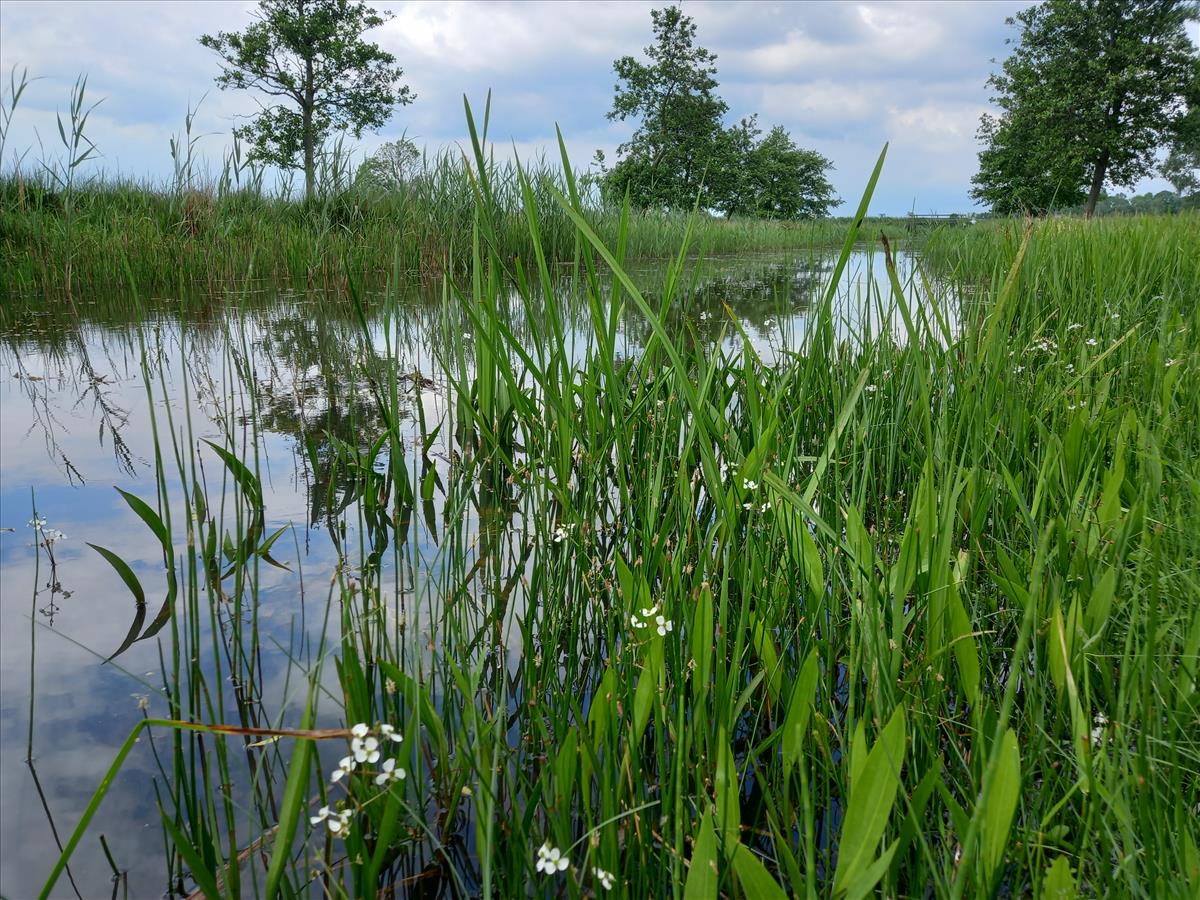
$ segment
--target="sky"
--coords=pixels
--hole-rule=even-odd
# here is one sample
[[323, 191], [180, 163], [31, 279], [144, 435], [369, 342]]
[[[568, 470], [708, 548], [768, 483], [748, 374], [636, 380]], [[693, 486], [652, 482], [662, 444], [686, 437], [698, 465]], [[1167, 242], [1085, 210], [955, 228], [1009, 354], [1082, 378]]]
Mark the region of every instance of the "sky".
[[[882, 146], [889, 143], [888, 158], [870, 211], [877, 214], [942, 213], [973, 210], [969, 182], [976, 169], [978, 121], [989, 106], [988, 76], [1006, 54], [1005, 41], [1017, 33], [1004, 20], [1028, 4], [1025, 0], [849, 2], [688, 2], [683, 7], [697, 25], [697, 42], [717, 55], [719, 93], [729, 105], [729, 124], [757, 111], [761, 128], [782, 124], [800, 146], [817, 150], [835, 163], [831, 179], [847, 214], [856, 204]], [[366, 36], [395, 55], [417, 100], [398, 109], [379, 134], [365, 134], [357, 146], [362, 155], [403, 134], [432, 150], [469, 146], [461, 98], [466, 94], [477, 114], [492, 91], [491, 136], [498, 156], [556, 156], [555, 125], [562, 129], [574, 167], [585, 168], [598, 148], [611, 160], [633, 124], [607, 121], [614, 88], [613, 60], [624, 55], [639, 56], [652, 39], [650, 9], [664, 2], [374, 2], [370, 5], [393, 12], [395, 18]], [[196, 151], [216, 172], [238, 118], [257, 111], [253, 95], [216, 89], [217, 57], [197, 42], [200, 34], [238, 30], [250, 22], [257, 3], [246, 0], [107, 2], [101, 0], [3, 0], [0, 4], [0, 58], [7, 101], [11, 68], [26, 69], [32, 80], [14, 112], [1, 163], [7, 168], [26, 149], [25, 166], [60, 154], [56, 110], [65, 112], [76, 77], [87, 75], [87, 101], [104, 100], [90, 116], [87, 133], [102, 154], [85, 171], [165, 181], [172, 171], [168, 140], [182, 131], [188, 109], [199, 104], [193, 126]], [[1135, 191], [1164, 189], [1167, 183], [1153, 178], [1136, 185]]]

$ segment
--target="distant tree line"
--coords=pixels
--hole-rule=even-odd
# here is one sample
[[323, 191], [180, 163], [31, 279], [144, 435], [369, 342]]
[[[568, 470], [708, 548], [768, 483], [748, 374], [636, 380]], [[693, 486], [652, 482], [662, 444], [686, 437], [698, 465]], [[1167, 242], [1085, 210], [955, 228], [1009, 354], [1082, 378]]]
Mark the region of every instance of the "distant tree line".
[[[1129, 187], [1156, 171], [1169, 181], [1185, 207], [1200, 193], [1200, 56], [1186, 29], [1200, 19], [1199, 0], [1045, 0], [1006, 21], [1020, 29], [1011, 53], [989, 80], [999, 111], [983, 115], [978, 133], [983, 144], [971, 196], [1003, 215], [1081, 208], [1088, 216], [1097, 213], [1111, 188]], [[651, 11], [653, 40], [642, 59], [624, 55], [613, 63], [617, 79], [609, 119], [635, 125], [612, 165], [598, 152], [593, 177], [604, 200], [619, 204], [627, 197], [636, 209], [698, 207], [729, 216], [793, 219], [823, 217], [839, 202], [827, 177], [833, 164], [818, 152], [798, 146], [782, 125], [760, 130], [756, 113], [726, 125], [729, 106], [718, 94], [716, 56], [696, 43], [696, 24], [676, 4]], [[333, 132], [379, 129], [397, 107], [415, 100], [394, 57], [362, 37], [391, 17], [355, 0], [260, 0], [254, 21], [244, 31], [201, 36], [201, 42], [220, 56], [219, 87], [255, 90], [263, 109], [234, 133], [250, 146], [250, 159], [304, 172], [306, 197], [313, 192], [319, 149]], [[405, 138], [386, 144], [359, 169], [358, 184], [392, 190], [411, 177], [421, 156], [412, 142]]]
[[[1143, 214], [1172, 214], [1191, 209], [1200, 209], [1200, 193], [1182, 195], [1174, 191], [1163, 190], [1130, 196], [1118, 193], [1113, 195], [1103, 195], [1098, 199], [1093, 214], [1097, 216]], [[1079, 214], [1085, 213], [1085, 206], [1078, 206], [1065, 211]]]

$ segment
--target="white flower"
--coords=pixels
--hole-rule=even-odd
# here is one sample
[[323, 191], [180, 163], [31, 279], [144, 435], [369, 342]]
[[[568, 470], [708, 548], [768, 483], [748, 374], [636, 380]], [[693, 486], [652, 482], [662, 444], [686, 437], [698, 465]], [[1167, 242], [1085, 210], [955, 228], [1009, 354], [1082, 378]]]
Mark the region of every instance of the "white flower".
[[631, 625], [635, 628], [641, 628], [645, 627], [645, 623], [641, 622], [635, 614], [631, 618]]
[[867, 384], [864, 389], [869, 393], [873, 393], [878, 390], [878, 386], [874, 384]]
[[349, 830], [350, 822], [352, 815], [352, 810], [345, 809], [338, 813], [336, 817], [332, 816], [327, 820], [327, 826], [330, 832], [336, 836], [341, 836], [344, 832]]
[[43, 530], [48, 521], [43, 517], [36, 517], [28, 521], [28, 526], [37, 531]]
[[369, 733], [369, 727], [364, 723], [358, 723], [351, 727], [351, 733], [354, 738], [361, 739], [366, 737]]
[[604, 890], [611, 890], [615, 882], [615, 878], [613, 874], [595, 866], [593, 873], [600, 882]]
[[750, 510], [753, 508], [753, 504], [749, 502], [745, 502], [747, 503], [743, 503], [743, 508], [746, 510]]
[[760, 507], [760, 512], [764, 512], [769, 511], [772, 507], [772, 503], [769, 501], [765, 501]]
[[641, 608], [641, 615], [648, 618], [656, 613], [657, 606], [649, 608]]
[[1081, 323], [1072, 323], [1065, 329], [1069, 332], [1079, 329], [1083, 327]]
[[380, 757], [380, 753], [378, 749], [379, 743], [375, 737], [371, 736], [364, 739], [358, 738], [354, 738], [351, 743], [351, 748], [354, 759], [358, 763], [375, 763]]
[[1032, 349], [1039, 350], [1049, 353], [1057, 350], [1057, 343], [1048, 338], [1042, 338], [1032, 344]]
[[668, 620], [662, 615], [658, 615], [655, 620], [657, 626], [656, 631], [660, 636], [664, 636], [669, 632], [673, 631], [673, 622]]
[[559, 849], [551, 847], [547, 841], [538, 850], [538, 861], [536, 865], [536, 870], [548, 874], [554, 874], [559, 871], [565, 870], [569, 865], [569, 859], [561, 853]]
[[1074, 372], [1075, 368], [1073, 363], [1069, 363], [1066, 367], [1066, 373], [1071, 374]]
[[380, 724], [379, 730], [382, 737], [387, 738], [394, 742], [403, 742], [403, 737], [391, 724]]
[[316, 825], [324, 821], [329, 818], [331, 812], [328, 806], [322, 806], [318, 811], [318, 815], [310, 817], [310, 824]]
[[392, 758], [388, 758], [382, 765], [382, 770], [376, 777], [374, 782], [378, 785], [382, 785], [391, 781], [396, 781], [403, 780], [406, 776], [405, 770], [401, 767], [396, 767], [396, 761]]
[[744, 489], [748, 491], [752, 491], [756, 490], [760, 486], [757, 482], [750, 479], [743, 479], [743, 485]]
[[1102, 742], [1108, 722], [1107, 717], [1102, 713], [1097, 713], [1094, 717], [1094, 726], [1090, 735], [1092, 744], [1097, 745]]
[[1018, 366], [1013, 370], [1014, 374], [1018, 374], [1022, 373], [1025, 369], [1025, 367], [1023, 366]]
[[333, 813], [328, 806], [323, 806], [318, 811], [317, 815], [310, 817], [310, 824], [315, 826], [325, 821], [330, 832], [336, 836], [340, 836], [344, 832], [349, 829], [350, 821], [353, 814], [351, 810], [345, 809]]
[[335, 783], [342, 779], [345, 775], [352, 773], [356, 764], [354, 759], [350, 756], [346, 756], [339, 761], [337, 769], [332, 772], [330, 777], [331, 783]]
[[565, 525], [560, 525], [556, 527], [552, 536], [552, 540], [556, 543], [560, 543], [568, 537], [573, 526], [570, 523]]
[[1098, 344], [1098, 340], [1095, 338], [1089, 338], [1085, 343], [1089, 346], [1095, 346]]
[[42, 531], [43, 538], [46, 545], [51, 545], [59, 541], [65, 540], [67, 537], [64, 533], [56, 529], [47, 529]]
[[1165, 361], [1164, 367], [1169, 368], [1174, 366], [1178, 364], [1180, 360], [1173, 358], [1171, 358]]

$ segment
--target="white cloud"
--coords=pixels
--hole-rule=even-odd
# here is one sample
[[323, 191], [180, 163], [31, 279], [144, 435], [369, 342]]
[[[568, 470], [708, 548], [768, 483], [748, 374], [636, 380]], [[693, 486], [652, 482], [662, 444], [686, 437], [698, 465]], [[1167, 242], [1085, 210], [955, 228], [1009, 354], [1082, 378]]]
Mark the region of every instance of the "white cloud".
[[766, 84], [761, 87], [761, 115], [767, 120], [785, 119], [819, 123], [823, 126], [845, 124], [870, 120], [879, 114], [879, 87], [841, 84], [827, 79], [817, 81], [800, 83]]
[[902, 108], [894, 106], [888, 107], [887, 118], [889, 131], [895, 133], [909, 133], [926, 137], [931, 149], [961, 150], [964, 142], [972, 142], [981, 116], [988, 108], [982, 105], [926, 102], [918, 106]]

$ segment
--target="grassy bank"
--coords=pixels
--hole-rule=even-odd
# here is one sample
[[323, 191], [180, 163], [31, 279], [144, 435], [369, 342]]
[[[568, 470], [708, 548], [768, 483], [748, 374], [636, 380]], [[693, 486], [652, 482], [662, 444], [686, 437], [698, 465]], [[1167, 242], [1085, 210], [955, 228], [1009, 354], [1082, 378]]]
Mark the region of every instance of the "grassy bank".
[[[449, 412], [440, 423], [400, 413], [414, 384], [396, 363], [390, 319], [364, 327], [352, 359], [382, 428], [309, 457], [330, 492], [329, 532], [340, 553], [335, 572], [311, 574], [322, 641], [290, 648], [293, 701], [262, 695], [256, 595], [270, 553], [255, 405], [225, 410], [245, 428], [223, 446], [192, 441], [191, 422], [161, 421], [160, 479], [141, 516], [164, 551], [163, 689], [172, 721], [149, 721], [161, 749], [163, 831], [171, 882], [215, 896], [438, 894], [667, 897], [904, 896], [1188, 896], [1200, 877], [1199, 851], [1200, 481], [1200, 231], [1196, 218], [994, 225], [939, 237], [929, 255], [942, 277], [892, 284], [890, 295], [845, 298], [830, 289], [810, 315], [807, 347], [770, 368], [749, 347], [728, 353], [686, 324], [667, 328], [662, 311], [689, 309], [681, 260], [714, 231], [683, 236], [652, 304], [622, 272], [638, 245], [636, 218], [593, 224], [578, 199], [527, 192], [523, 223], [484, 186], [456, 249], [466, 274], [446, 281], [442, 365]], [[548, 259], [566, 246], [593, 327], [583, 359], [564, 340], [565, 295], [556, 290]], [[839, 334], [844, 303], [876, 304], [896, 332]], [[623, 308], [648, 322], [647, 346], [632, 360], [616, 354]], [[527, 335], [516, 339], [508, 285], [515, 283]], [[841, 265], [861, 234], [845, 230]], [[528, 264], [516, 269], [508, 250], [518, 243]]]
[[[445, 154], [428, 162], [398, 189], [385, 192], [332, 183], [312, 203], [302, 203], [263, 190], [260, 181], [236, 191], [222, 181], [193, 189], [165, 189], [118, 179], [93, 179], [66, 190], [43, 177], [8, 175], [0, 179], [0, 296], [11, 298], [67, 296], [94, 299], [135, 288], [147, 296], [244, 288], [264, 281], [345, 291], [347, 276], [372, 285], [399, 272], [410, 283], [436, 283], [455, 264], [461, 277], [469, 254], [475, 212], [479, 165]], [[630, 259], [670, 258], [691, 228], [690, 248], [694, 255], [803, 250], [837, 246], [849, 220], [780, 221], [702, 216], [693, 223], [689, 213], [663, 210], [633, 214], [624, 225], [626, 252]], [[501, 255], [529, 261], [533, 255], [516, 166], [487, 163], [497, 245]], [[532, 200], [537, 205], [540, 246], [551, 262], [571, 262], [579, 247], [574, 226], [551, 196], [566, 189], [559, 169], [542, 164], [528, 174]], [[933, 221], [875, 217], [865, 228], [866, 234], [884, 229], [896, 240], [924, 237], [938, 226]], [[583, 202], [586, 221], [609, 245], [615, 244], [621, 212], [594, 199]]]
[[[335, 190], [308, 204], [253, 190], [223, 193], [214, 189], [165, 191], [131, 183], [97, 182], [66, 192], [14, 176], [0, 180], [0, 246], [5, 294], [65, 294], [69, 282], [76, 297], [131, 287], [130, 276], [144, 294], [176, 293], [181, 285], [200, 290], [228, 289], [259, 278], [311, 286], [344, 286], [347, 275], [373, 283], [398, 270], [411, 281], [438, 282], [452, 261], [468, 259], [475, 205], [474, 179], [466, 164], [445, 156], [395, 191]], [[705, 217], [696, 231], [695, 251], [715, 254], [805, 247], [834, 240], [840, 229], [828, 221], [802, 223]], [[504, 256], [532, 257], [532, 247], [525, 223], [515, 167], [505, 165], [491, 171], [498, 245]], [[571, 260], [577, 247], [574, 227], [551, 199], [551, 191], [564, 188], [558, 172], [546, 167], [530, 176], [546, 255], [553, 260]], [[631, 217], [625, 233], [631, 257], [669, 257], [680, 244], [689, 220], [687, 213], [651, 212]], [[595, 205], [586, 211], [590, 224], [610, 242], [615, 240], [620, 211]]]

